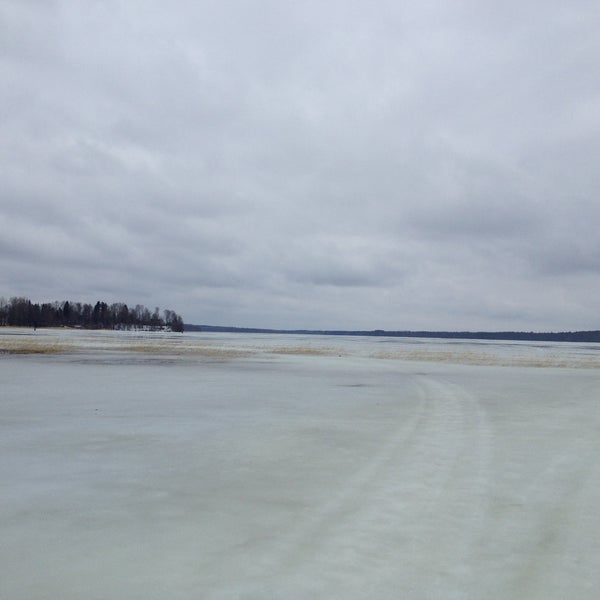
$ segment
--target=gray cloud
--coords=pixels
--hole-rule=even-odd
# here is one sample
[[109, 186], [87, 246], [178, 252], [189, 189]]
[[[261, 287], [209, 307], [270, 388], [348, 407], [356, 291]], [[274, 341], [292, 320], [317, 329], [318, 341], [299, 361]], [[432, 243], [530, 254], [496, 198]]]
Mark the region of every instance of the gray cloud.
[[166, 306], [182, 312], [187, 321], [279, 327], [546, 329], [599, 327], [595, 299], [600, 291], [598, 242], [600, 130], [598, 68], [600, 11], [594, 2], [436, 2], [406, 5], [384, 0], [320, 3], [183, 1], [169, 7], [159, 2], [30, 2], [4, 2], [0, 7], [0, 228], [0, 295], [25, 294], [37, 299], [120, 300]]

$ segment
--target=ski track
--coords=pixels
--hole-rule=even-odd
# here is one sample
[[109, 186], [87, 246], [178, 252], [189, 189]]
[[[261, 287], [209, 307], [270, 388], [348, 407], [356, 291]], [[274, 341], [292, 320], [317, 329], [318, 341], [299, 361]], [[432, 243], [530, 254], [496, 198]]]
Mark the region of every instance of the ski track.
[[[503, 530], [499, 531], [498, 524], [489, 527], [490, 534], [505, 539], [504, 554], [507, 558], [494, 576], [504, 589], [515, 589], [515, 595], [531, 598], [548, 598], [550, 589], [554, 598], [581, 597], [597, 599], [598, 571], [598, 558], [600, 554], [600, 540], [596, 534], [600, 525], [597, 507], [600, 503], [600, 466], [597, 460], [597, 437], [600, 424], [593, 414], [585, 415], [585, 427], [576, 421], [582, 417], [579, 410], [570, 410], [568, 406], [552, 420], [555, 436], [564, 441], [544, 456], [542, 468], [520, 488], [514, 489], [515, 500], [511, 513], [502, 520]], [[598, 394], [585, 389], [578, 396], [582, 398], [594, 397]], [[562, 435], [563, 431], [576, 431], [577, 435]]]
[[[464, 586], [473, 577], [466, 565], [480, 543], [485, 516], [489, 466], [489, 445], [490, 433], [485, 414], [476, 398], [461, 388], [441, 379], [415, 375], [414, 408], [410, 419], [399, 422], [394, 432], [382, 441], [378, 449], [344, 484], [327, 503], [315, 510], [287, 535], [283, 536], [263, 559], [253, 577], [233, 590], [221, 590], [210, 598], [295, 598], [320, 597], [324, 590], [336, 590], [340, 597], [385, 597], [417, 594], [421, 597], [464, 597]], [[275, 582], [287, 581], [284, 590]], [[423, 589], [423, 581], [428, 581], [428, 590]]]

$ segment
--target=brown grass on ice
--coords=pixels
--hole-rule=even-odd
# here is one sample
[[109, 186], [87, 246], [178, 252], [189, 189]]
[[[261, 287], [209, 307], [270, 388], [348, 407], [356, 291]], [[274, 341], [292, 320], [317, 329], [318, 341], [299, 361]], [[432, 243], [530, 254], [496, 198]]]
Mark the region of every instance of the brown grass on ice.
[[33, 354], [56, 354], [66, 352], [70, 348], [64, 344], [54, 343], [50, 343], [42, 341], [27, 339], [17, 339], [15, 340], [0, 340], [0, 354], [24, 355]]
[[380, 352], [372, 354], [371, 357], [377, 359], [385, 359], [430, 362], [447, 362], [451, 363], [484, 366], [523, 367], [546, 368], [600, 368], [600, 357], [578, 358], [559, 357], [552, 355], [536, 358], [520, 356], [508, 357], [499, 356], [487, 353], [440, 351], [396, 351], [394, 352]]
[[273, 348], [269, 351], [274, 354], [289, 355], [325, 356], [339, 356], [347, 354], [339, 349], [329, 347], [325, 347], [297, 346], [287, 346], [285, 347], [279, 347]]
[[155, 354], [186, 356], [195, 356], [211, 358], [238, 358], [248, 356], [252, 352], [245, 350], [230, 348], [219, 348], [207, 346], [181, 346], [156, 343], [158, 344], [140, 344], [114, 347], [118, 351], [126, 351]]

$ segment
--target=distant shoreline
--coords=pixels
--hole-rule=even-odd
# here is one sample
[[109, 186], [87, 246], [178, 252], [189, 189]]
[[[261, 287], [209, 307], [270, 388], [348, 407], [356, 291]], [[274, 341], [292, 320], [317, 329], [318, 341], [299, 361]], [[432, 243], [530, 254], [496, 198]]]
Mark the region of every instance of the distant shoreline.
[[374, 330], [369, 331], [361, 330], [307, 330], [303, 329], [291, 330], [204, 325], [184, 324], [185, 331], [190, 332], [252, 333], [282, 334], [355, 336], [384, 337], [425, 338], [479, 340], [531, 341], [570, 342], [584, 342], [600, 343], [600, 330], [559, 332], [526, 332], [510, 331], [488, 332], [453, 331], [396, 331]]

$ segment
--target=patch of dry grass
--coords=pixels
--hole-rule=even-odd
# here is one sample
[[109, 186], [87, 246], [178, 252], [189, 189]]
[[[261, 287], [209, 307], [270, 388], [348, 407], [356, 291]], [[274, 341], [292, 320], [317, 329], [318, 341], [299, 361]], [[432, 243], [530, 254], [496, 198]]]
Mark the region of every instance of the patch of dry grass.
[[217, 348], [202, 346], [195, 347], [158, 344], [139, 344], [133, 345], [115, 347], [114, 349], [120, 351], [129, 351], [143, 353], [185, 356], [198, 356], [212, 358], [238, 358], [248, 356], [252, 352], [239, 349]]
[[134, 345], [116, 345], [111, 348], [112, 350], [121, 351], [128, 351], [148, 353], [155, 353], [174, 354], [176, 349], [156, 344], [136, 344]]
[[45, 343], [41, 341], [25, 339], [23, 340], [0, 340], [0, 354], [24, 355], [33, 354], [54, 354], [63, 353], [69, 350], [69, 347], [63, 344], [55, 343]]
[[345, 355], [346, 353], [341, 351], [340, 349], [328, 347], [322, 347], [318, 348], [309, 346], [289, 346], [287, 347], [281, 347], [273, 348], [270, 352], [274, 354], [291, 355], [337, 356]]
[[371, 358], [380, 359], [431, 362], [447, 362], [459, 364], [486, 366], [521, 367], [546, 368], [600, 368], [600, 358], [581, 359], [550, 356], [536, 358], [518, 357], [506, 357], [483, 353], [439, 351], [399, 351], [395, 352], [380, 352], [372, 354]]

